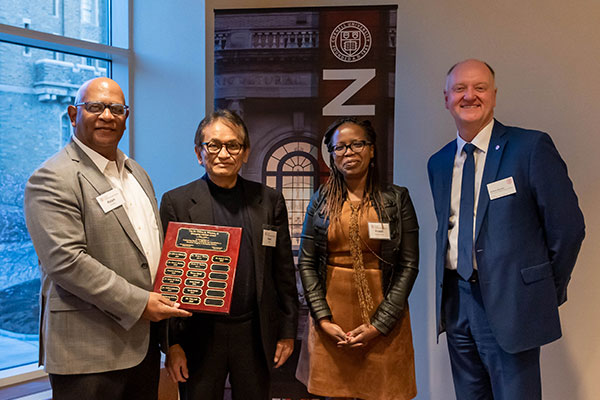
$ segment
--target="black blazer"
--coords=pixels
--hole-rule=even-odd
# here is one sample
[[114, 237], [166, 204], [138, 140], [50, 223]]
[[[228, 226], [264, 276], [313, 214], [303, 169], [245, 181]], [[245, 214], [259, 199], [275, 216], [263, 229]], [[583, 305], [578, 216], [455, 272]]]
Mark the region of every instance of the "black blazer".
[[[242, 184], [249, 218], [252, 225], [252, 231], [257, 301], [262, 343], [268, 365], [272, 366], [277, 340], [296, 337], [298, 310], [298, 300], [286, 205], [282, 194], [262, 184], [246, 180], [238, 176]], [[160, 216], [165, 233], [169, 221], [208, 224], [213, 224], [212, 201], [206, 176], [165, 193], [162, 198], [160, 208]], [[198, 313], [189, 318], [171, 322], [170, 345], [185, 343], [194, 336], [194, 327], [205, 324], [205, 315]], [[277, 240], [275, 247], [262, 246], [263, 229], [276, 230]]]

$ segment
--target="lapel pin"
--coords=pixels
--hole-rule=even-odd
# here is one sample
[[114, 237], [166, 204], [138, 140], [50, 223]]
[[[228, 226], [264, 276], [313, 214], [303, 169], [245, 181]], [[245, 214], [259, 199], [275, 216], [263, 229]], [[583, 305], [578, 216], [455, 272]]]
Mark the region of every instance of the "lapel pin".
[[498, 145], [496, 145], [495, 148], [495, 150], [499, 150], [500, 146]]

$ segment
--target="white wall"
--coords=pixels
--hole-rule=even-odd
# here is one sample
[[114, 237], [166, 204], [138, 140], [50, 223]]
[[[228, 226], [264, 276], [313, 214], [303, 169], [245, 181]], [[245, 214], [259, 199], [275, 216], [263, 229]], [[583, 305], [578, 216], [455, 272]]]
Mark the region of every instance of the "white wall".
[[132, 155], [148, 172], [152, 178], [159, 201], [164, 192], [197, 178], [203, 174], [203, 170], [198, 164], [194, 151], [193, 139], [198, 124], [205, 114], [205, 1], [189, 0], [142, 0], [133, 2], [133, 48], [135, 55], [133, 66], [133, 90], [130, 101], [134, 104], [130, 122], [133, 135]]
[[[473, 0], [432, 0], [426, 2], [398, 1], [396, 100], [395, 182], [409, 187], [418, 214], [421, 227], [421, 271], [410, 299], [417, 368], [419, 399], [451, 400], [453, 392], [445, 343], [436, 344], [434, 332], [434, 268], [433, 261], [435, 220], [426, 172], [427, 158], [455, 135], [454, 123], [443, 104], [442, 90], [446, 71], [453, 63], [470, 56], [487, 60], [496, 69], [498, 90], [496, 116], [502, 123], [544, 130], [550, 133], [567, 164], [586, 219], [587, 233], [569, 291], [569, 300], [561, 309], [564, 338], [542, 349], [542, 365], [544, 400], [592, 400], [600, 397], [600, 291], [596, 290], [600, 271], [595, 265], [600, 258], [600, 208], [600, 158], [596, 154], [600, 146], [599, 124], [600, 86], [600, 28], [598, 22], [600, 3], [595, 0], [583, 0], [573, 3], [555, 0], [485, 2]], [[133, 0], [133, 36], [135, 53], [133, 129], [135, 158], [148, 170], [159, 193], [198, 177], [201, 172], [194, 158], [192, 141], [194, 131], [205, 111], [205, 84], [204, 1], [180, 0]], [[232, 0], [224, 1], [206, 0], [207, 7], [266, 7], [359, 4], [355, 1], [329, 0], [325, 2], [290, 0]]]
[[[399, 2], [398, 41], [397, 45], [399, 69], [396, 79], [397, 90], [396, 179], [410, 187], [420, 218], [422, 246], [421, 277], [411, 300], [421, 299], [424, 290], [429, 301], [429, 342], [433, 343], [434, 243], [435, 219], [427, 183], [426, 162], [431, 154], [454, 137], [456, 130], [452, 119], [444, 106], [442, 93], [445, 73], [452, 64], [464, 58], [477, 57], [487, 61], [496, 69], [498, 90], [496, 116], [502, 123], [544, 130], [550, 133], [567, 164], [586, 219], [587, 234], [569, 289], [569, 300], [561, 309], [564, 338], [542, 349], [542, 374], [544, 399], [561, 400], [600, 399], [600, 312], [600, 291], [595, 290], [600, 278], [600, 270], [596, 266], [600, 253], [598, 245], [600, 238], [600, 158], [596, 154], [600, 146], [598, 123], [600, 100], [600, 81], [598, 70], [600, 64], [599, 27], [600, 3], [595, 1], [568, 3], [558, 0], [524, 2], [520, 1], [484, 2], [472, 0]], [[430, 396], [421, 398], [448, 399], [449, 367], [444, 344], [429, 349]]]

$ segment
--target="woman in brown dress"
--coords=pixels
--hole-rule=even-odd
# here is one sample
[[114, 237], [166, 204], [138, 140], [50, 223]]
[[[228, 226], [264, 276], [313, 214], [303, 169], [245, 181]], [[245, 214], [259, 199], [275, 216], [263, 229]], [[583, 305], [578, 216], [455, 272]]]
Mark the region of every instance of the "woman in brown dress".
[[377, 173], [376, 133], [369, 122], [346, 117], [334, 123], [325, 134], [325, 141], [330, 153], [331, 174], [328, 180], [314, 195], [306, 213], [299, 256], [299, 268], [306, 299], [311, 313], [307, 343], [308, 358], [300, 361], [308, 364], [307, 388], [310, 393], [323, 396], [380, 400], [393, 399], [412, 399], [416, 394], [413, 348], [407, 299], [418, 272], [418, 226], [414, 209], [406, 188], [393, 185], [384, 188], [380, 186]]

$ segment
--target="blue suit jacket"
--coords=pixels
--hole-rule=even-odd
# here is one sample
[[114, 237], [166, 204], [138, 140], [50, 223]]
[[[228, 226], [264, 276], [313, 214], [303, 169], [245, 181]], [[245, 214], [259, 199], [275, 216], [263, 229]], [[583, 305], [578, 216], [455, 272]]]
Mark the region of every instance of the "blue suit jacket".
[[[540, 346], [558, 339], [561, 335], [558, 306], [566, 300], [566, 290], [585, 233], [584, 220], [565, 165], [549, 136], [543, 132], [505, 126], [495, 121], [484, 167], [475, 226], [475, 252], [484, 307], [497, 342], [507, 352], [514, 353]], [[429, 177], [438, 224], [436, 235], [436, 309], [438, 334], [445, 330], [445, 322], [441, 318], [443, 276], [448, 245], [448, 227], [453, 166], [457, 145], [455, 139], [431, 157], [428, 164]], [[486, 184], [512, 176], [516, 187], [516, 194], [490, 200]]]

